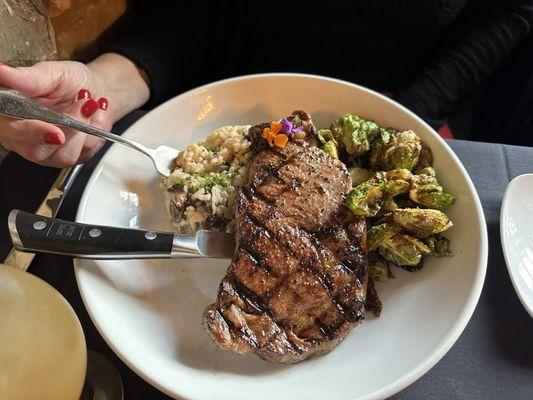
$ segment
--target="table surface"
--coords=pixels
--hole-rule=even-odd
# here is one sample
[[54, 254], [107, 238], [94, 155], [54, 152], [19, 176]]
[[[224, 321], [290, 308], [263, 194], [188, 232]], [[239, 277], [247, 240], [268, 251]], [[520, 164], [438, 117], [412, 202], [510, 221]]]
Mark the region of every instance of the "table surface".
[[[396, 399], [533, 399], [533, 322], [517, 298], [506, 269], [499, 238], [499, 214], [502, 197], [507, 183], [515, 176], [533, 171], [533, 148], [529, 148], [483, 143], [451, 140], [449, 144], [463, 162], [475, 185], [483, 206], [489, 234], [489, 259], [485, 284], [476, 310], [462, 335], [442, 360], [420, 379], [392, 398]], [[47, 255], [36, 257], [29, 271], [48, 282], [61, 292], [74, 308], [84, 329], [88, 347], [105, 355], [118, 368], [124, 382], [125, 399], [164, 399], [168, 398], [139, 377], [117, 358], [98, 333], [86, 311], [76, 285], [71, 259]], [[11, 209], [16, 208], [34, 212], [57, 175], [58, 170], [33, 165], [11, 153], [0, 166], [0, 220], [5, 222], [0, 224], [0, 261], [7, 254], [11, 246], [7, 229], [7, 215]], [[73, 220], [84, 187], [101, 154], [84, 166], [73, 188], [63, 204], [58, 217]], [[134, 113], [118, 123], [114, 130], [120, 132], [143, 114]]]

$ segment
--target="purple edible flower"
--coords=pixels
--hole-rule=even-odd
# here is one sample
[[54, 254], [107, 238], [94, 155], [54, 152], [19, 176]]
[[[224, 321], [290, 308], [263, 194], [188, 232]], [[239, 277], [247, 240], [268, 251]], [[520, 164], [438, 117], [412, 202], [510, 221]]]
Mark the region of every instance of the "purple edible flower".
[[280, 132], [283, 133], [289, 137], [292, 137], [294, 133], [301, 132], [304, 128], [301, 126], [294, 128], [292, 122], [284, 118], [279, 121], [282, 126]]

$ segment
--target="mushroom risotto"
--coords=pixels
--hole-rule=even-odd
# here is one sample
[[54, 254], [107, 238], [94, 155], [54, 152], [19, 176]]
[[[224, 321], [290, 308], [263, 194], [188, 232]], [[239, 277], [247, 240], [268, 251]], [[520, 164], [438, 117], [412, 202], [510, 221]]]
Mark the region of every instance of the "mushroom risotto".
[[204, 140], [191, 145], [179, 153], [175, 161], [175, 169], [169, 177], [162, 180], [162, 186], [165, 190], [166, 206], [171, 216], [172, 222], [179, 232], [192, 232], [200, 228], [213, 228], [232, 233], [234, 229], [233, 212], [233, 206], [235, 202], [236, 188], [245, 181], [251, 154], [250, 149], [251, 143], [244, 137], [250, 125], [241, 126], [226, 126], [217, 129]]

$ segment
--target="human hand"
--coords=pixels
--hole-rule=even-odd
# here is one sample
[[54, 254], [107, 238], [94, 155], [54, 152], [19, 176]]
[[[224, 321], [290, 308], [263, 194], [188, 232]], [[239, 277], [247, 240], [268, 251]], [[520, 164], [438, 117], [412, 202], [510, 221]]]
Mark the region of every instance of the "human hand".
[[[0, 62], [0, 86], [4, 86], [17, 90], [47, 107], [81, 121], [109, 131], [115, 121], [145, 103], [149, 96], [148, 86], [141, 76], [136, 66], [128, 58], [108, 52], [87, 65], [74, 61], [41, 62], [29, 67], [13, 68]], [[84, 162], [93, 156], [103, 144], [102, 139], [66, 128], [61, 128], [45, 122], [33, 120], [16, 120], [0, 116], [0, 143], [7, 149], [16, 152], [28, 160], [46, 166], [65, 167]]]
[[[105, 97], [90, 97], [103, 94], [105, 90], [93, 72], [85, 64], [69, 61], [42, 62], [30, 67], [14, 68], [4, 64], [0, 66], [0, 85], [12, 88], [54, 110], [68, 115], [73, 118], [103, 129], [110, 129], [112, 122], [107, 111], [109, 103]], [[45, 122], [33, 120], [16, 120], [5, 117], [0, 117], [0, 142], [6, 149], [17, 152], [23, 157], [31, 161], [48, 166], [64, 167], [85, 162], [104, 144], [101, 139], [65, 128], [61, 128]]]

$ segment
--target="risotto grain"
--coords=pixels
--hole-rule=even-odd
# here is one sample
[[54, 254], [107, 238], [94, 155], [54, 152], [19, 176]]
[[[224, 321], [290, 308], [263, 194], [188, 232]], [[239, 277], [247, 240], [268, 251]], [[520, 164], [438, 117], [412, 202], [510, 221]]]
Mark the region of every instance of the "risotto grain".
[[174, 225], [179, 232], [192, 232], [200, 228], [211, 229], [233, 232], [234, 227], [233, 214], [233, 207], [235, 203], [236, 187], [242, 184], [246, 181], [251, 154], [250, 148], [251, 144], [245, 137], [250, 125], [241, 126], [226, 126], [217, 129], [204, 140], [191, 145], [179, 153], [175, 161], [175, 169], [169, 177], [162, 180], [162, 186], [165, 191], [166, 205]]

